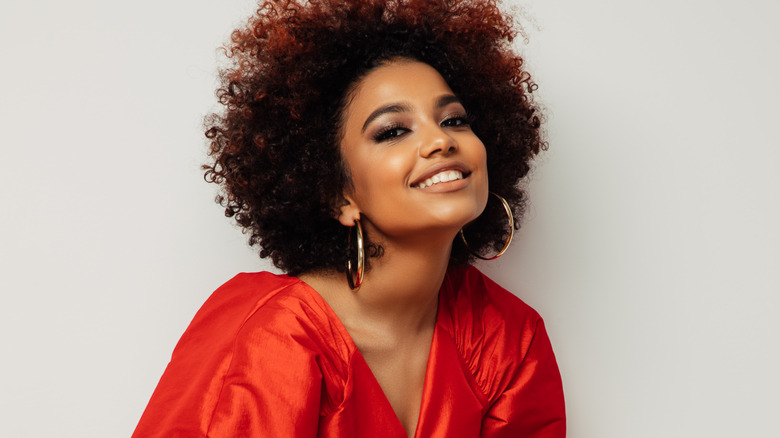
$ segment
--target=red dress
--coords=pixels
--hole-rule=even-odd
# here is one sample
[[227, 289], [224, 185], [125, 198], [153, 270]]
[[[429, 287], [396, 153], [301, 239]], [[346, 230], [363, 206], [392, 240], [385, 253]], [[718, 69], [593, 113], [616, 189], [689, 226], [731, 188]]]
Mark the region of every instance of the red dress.
[[[135, 431], [133, 437], [340, 437], [406, 438], [405, 431], [371, 371], [341, 322], [321, 296], [298, 278], [265, 273], [240, 274], [218, 289], [203, 305], [183, 335]], [[437, 318], [427, 367], [416, 438], [500, 437], [560, 438], [565, 436], [564, 402], [560, 377], [553, 352], [541, 318], [534, 310], [472, 267], [450, 267], [440, 291]]]

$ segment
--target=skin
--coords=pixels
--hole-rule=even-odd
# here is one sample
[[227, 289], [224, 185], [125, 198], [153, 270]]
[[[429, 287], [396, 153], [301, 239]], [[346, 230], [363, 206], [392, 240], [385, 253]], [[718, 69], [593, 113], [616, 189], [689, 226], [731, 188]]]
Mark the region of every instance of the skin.
[[[336, 214], [338, 220], [346, 227], [354, 226], [354, 220], [360, 218], [365, 233], [385, 250], [383, 257], [374, 260], [358, 293], [348, 287], [343, 272], [320, 272], [304, 274], [300, 278], [320, 293], [342, 322], [371, 369], [408, 435], [413, 437], [418, 421], [425, 374], [436, 318], [439, 290], [446, 272], [453, 240], [460, 228], [477, 217], [486, 207], [488, 189], [485, 147], [467, 124], [466, 111], [440, 74], [427, 64], [400, 58], [368, 72], [357, 84], [345, 110], [341, 152], [349, 169], [353, 185], [344, 195], [347, 202]], [[417, 183], [444, 169], [457, 169], [465, 175], [463, 179], [419, 189]]]

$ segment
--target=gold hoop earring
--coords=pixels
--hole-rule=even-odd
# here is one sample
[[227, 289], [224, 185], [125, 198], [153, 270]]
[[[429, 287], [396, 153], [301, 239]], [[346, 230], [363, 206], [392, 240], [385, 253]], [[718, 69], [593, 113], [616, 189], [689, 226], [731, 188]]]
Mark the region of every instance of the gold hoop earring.
[[489, 258], [481, 256], [470, 248], [467, 242], [462, 227], [459, 233], [462, 240], [468, 251], [477, 258], [484, 260], [492, 260], [496, 259], [505, 253], [509, 246], [512, 240], [514, 232], [514, 220], [511, 208], [506, 200], [502, 197], [494, 192], [489, 193], [498, 198], [502, 203], [505, 210], [508, 216], [509, 228], [509, 235], [502, 249], [495, 255]]
[[[365, 258], [363, 234], [362, 226], [359, 219], [355, 219], [355, 222], [357, 249], [357, 260], [355, 273], [353, 272], [351, 256], [350, 258], [348, 255], [346, 267], [346, 274], [349, 286], [355, 292], [359, 289], [363, 282], [364, 272], [364, 264]], [[351, 231], [350, 229], [348, 241], [348, 247], [351, 246]]]

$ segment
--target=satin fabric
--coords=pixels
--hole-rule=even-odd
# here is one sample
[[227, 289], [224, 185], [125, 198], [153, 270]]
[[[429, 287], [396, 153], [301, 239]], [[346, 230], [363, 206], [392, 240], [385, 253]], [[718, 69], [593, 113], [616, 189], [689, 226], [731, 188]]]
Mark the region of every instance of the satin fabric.
[[[205, 303], [183, 335], [132, 437], [342, 437], [406, 438], [405, 431], [371, 371], [342, 324], [321, 296], [298, 278], [265, 273], [240, 274], [218, 289]], [[420, 415], [414, 437], [492, 437], [560, 438], [565, 436], [564, 400], [559, 372], [542, 320], [535, 311], [471, 266], [450, 268], [440, 291], [437, 318], [426, 372]]]

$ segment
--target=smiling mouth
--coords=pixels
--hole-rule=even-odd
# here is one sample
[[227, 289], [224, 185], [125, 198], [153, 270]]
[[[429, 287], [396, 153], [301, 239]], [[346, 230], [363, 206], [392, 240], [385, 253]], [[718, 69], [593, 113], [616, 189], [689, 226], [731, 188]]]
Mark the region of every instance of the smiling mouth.
[[[444, 170], [421, 182], [413, 186], [415, 188], [424, 189], [424, 188], [433, 186], [437, 184], [442, 183], [454, 181], [464, 179], [464, 175], [462, 171], [456, 170]], [[468, 173], [467, 175], [465, 177], [468, 177]]]

